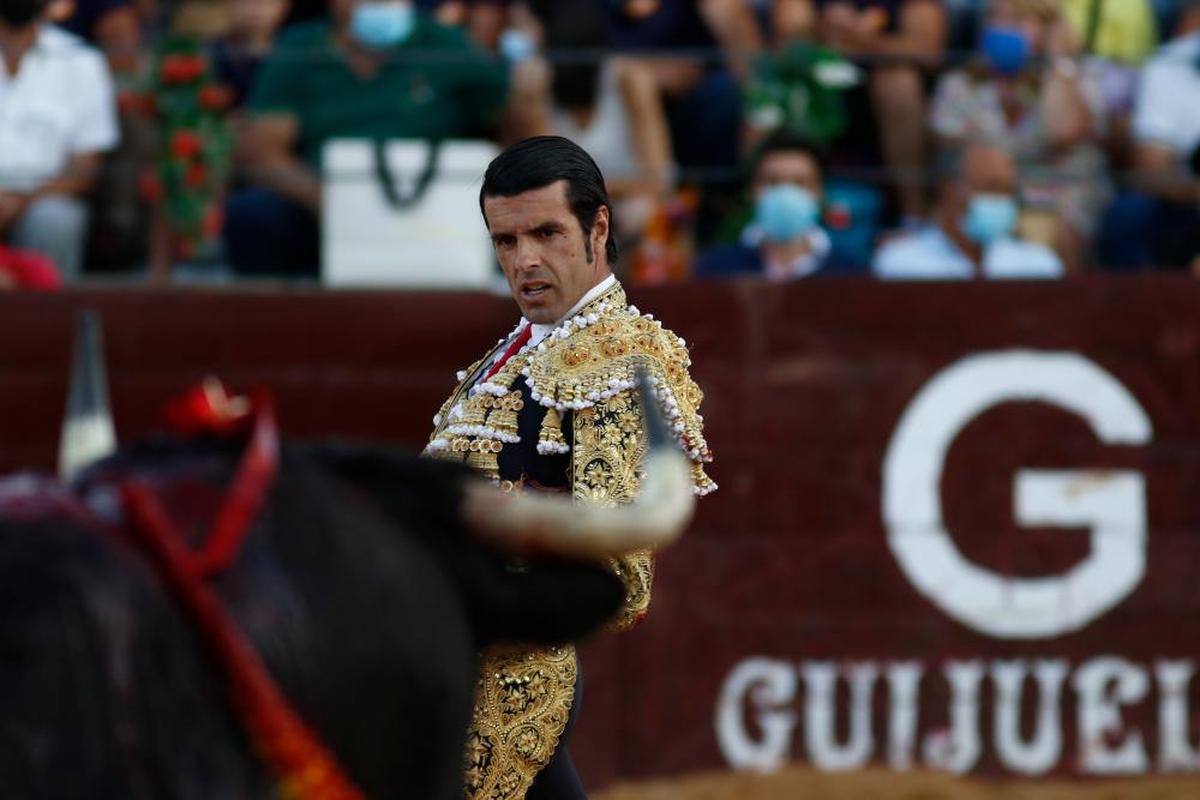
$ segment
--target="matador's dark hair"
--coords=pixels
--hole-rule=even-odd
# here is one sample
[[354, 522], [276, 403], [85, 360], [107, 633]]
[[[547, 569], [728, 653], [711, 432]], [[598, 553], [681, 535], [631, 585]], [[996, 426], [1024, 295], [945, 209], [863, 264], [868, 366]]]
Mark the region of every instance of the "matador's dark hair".
[[581, 225], [585, 238], [589, 238], [599, 209], [608, 208], [610, 221], [606, 244], [606, 253], [609, 266], [614, 265], [618, 257], [618, 248], [613, 229], [612, 208], [601, 172], [589, 154], [569, 139], [557, 136], [540, 136], [526, 139], [508, 148], [493, 160], [485, 173], [480, 193], [480, 207], [487, 222], [484, 201], [487, 197], [512, 197], [527, 191], [539, 189], [565, 179], [568, 204]]

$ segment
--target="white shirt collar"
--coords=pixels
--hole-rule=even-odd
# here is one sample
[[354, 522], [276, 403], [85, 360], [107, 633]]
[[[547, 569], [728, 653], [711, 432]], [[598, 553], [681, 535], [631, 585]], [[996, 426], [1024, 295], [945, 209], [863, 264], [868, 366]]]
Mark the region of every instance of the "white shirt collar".
[[900, 236], [881, 247], [873, 265], [873, 272], [878, 277], [889, 279], [915, 279], [936, 280], [969, 279], [976, 277], [1036, 279], [1061, 277], [1063, 270], [1062, 264], [1055, 252], [1044, 245], [1010, 237], [993, 241], [984, 249], [982, 266], [976, 266], [939, 225], [930, 224], [917, 231]]
[[[832, 248], [830, 236], [817, 224], [803, 235], [810, 245], [809, 253], [798, 256], [791, 264], [787, 265], [788, 277], [801, 278], [812, 274], [821, 267]], [[743, 245], [757, 250], [765, 243], [765, 237], [761, 228], [752, 223], [744, 228], [740, 237]]]
[[616, 283], [616, 276], [611, 274], [583, 295], [581, 299], [557, 321], [551, 324], [532, 324], [532, 330], [530, 346], [536, 345], [544, 339], [556, 328], [566, 320], [572, 318], [579, 311], [606, 291]]
[[68, 52], [72, 49], [83, 49], [87, 47], [86, 42], [69, 31], [47, 23], [43, 23], [39, 26], [35, 40], [31, 50], [52, 53]]
[[[617, 283], [616, 276], [611, 274], [591, 289], [561, 318], [553, 324], [531, 324], [532, 329], [530, 341], [525, 347], [534, 347], [547, 337], [564, 321], [571, 318], [580, 310]], [[510, 336], [499, 343], [494, 356], [490, 359], [489, 364], [494, 364], [500, 360], [507, 349], [507, 345], [524, 329], [525, 325], [530, 324], [523, 316]], [[482, 370], [477, 380], [482, 380]]]

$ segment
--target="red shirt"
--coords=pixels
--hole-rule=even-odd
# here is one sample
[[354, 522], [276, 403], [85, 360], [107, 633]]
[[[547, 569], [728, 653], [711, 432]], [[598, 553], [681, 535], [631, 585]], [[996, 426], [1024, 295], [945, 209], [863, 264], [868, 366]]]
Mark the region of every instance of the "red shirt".
[[62, 280], [52, 261], [41, 255], [32, 252], [12, 249], [0, 243], [0, 276], [6, 279], [5, 283], [11, 282], [17, 289], [52, 290], [62, 287]]

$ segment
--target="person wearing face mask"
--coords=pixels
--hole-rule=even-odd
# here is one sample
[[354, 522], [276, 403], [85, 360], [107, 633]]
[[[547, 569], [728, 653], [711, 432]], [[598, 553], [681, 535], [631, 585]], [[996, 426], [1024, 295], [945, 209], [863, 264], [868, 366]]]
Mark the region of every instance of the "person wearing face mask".
[[978, 278], [1020, 279], [1057, 278], [1064, 274], [1063, 264], [1054, 251], [1044, 245], [1019, 239], [1014, 235], [1019, 211], [1014, 195], [1017, 188], [1017, 170], [1012, 154], [1000, 146], [981, 142], [970, 142], [949, 155], [942, 169], [933, 224], [891, 240], [878, 249], [873, 264], [875, 276], [885, 279], [952, 280]]
[[914, 176], [923, 173], [928, 146], [925, 119], [928, 76], [941, 64], [946, 51], [947, 15], [942, 0], [775, 0], [770, 4], [772, 26], [778, 43], [814, 42], [858, 63], [862, 79], [847, 87], [845, 99], [849, 125], [830, 146], [837, 160], [886, 165], [902, 218], [913, 223], [925, 217], [925, 192]]
[[1129, 187], [1118, 198], [1105, 216], [1099, 249], [1102, 262], [1107, 268], [1124, 270], [1157, 269], [1190, 269], [1194, 275], [1200, 275], [1200, 0], [1188, 0], [1179, 7], [1180, 16], [1175, 34], [1149, 61], [1142, 73], [1132, 125], [1134, 144], [1134, 173]]
[[0, 0], [0, 243], [46, 255], [68, 279], [79, 276], [89, 213], [83, 198], [92, 188], [102, 154], [116, 146], [119, 137], [113, 81], [102, 56], [79, 39], [44, 22], [46, 0]]
[[771, 134], [760, 147], [751, 183], [754, 206], [754, 215], [737, 242], [713, 248], [701, 254], [692, 271], [697, 278], [740, 275], [761, 275], [774, 282], [810, 276], [822, 268], [831, 250], [830, 238], [820, 225], [821, 209], [824, 194], [821, 162], [816, 147], [805, 137], [784, 129]]
[[1081, 267], [1100, 216], [1112, 193], [1105, 155], [1100, 145], [1105, 131], [1105, 102], [1102, 88], [1080, 62], [1081, 41], [1064, 15], [1060, 0], [990, 0], [976, 63], [945, 73], [936, 86], [929, 122], [943, 149], [976, 137], [1007, 142], [1021, 165], [1034, 168], [1023, 186], [1029, 208], [1026, 215], [1040, 222], [1044, 232], [1038, 237], [1054, 247], [1073, 268]]
[[329, 17], [286, 28], [258, 75], [248, 103], [251, 120], [239, 144], [240, 155], [255, 186], [232, 196], [227, 206], [225, 235], [229, 261], [238, 274], [316, 277], [319, 263], [318, 219], [321, 191], [318, 169], [324, 144], [335, 137], [373, 140], [467, 138], [488, 135], [504, 108], [508, 94], [508, 74], [503, 63], [473, 46], [462, 31], [441, 25], [409, 0], [331, 0]]
[[943, 149], [976, 137], [1006, 141], [1022, 166], [1034, 168], [1025, 184], [1026, 221], [1039, 225], [1038, 239], [1053, 246], [1074, 271], [1084, 264], [1100, 218], [1113, 193], [1103, 144], [1108, 120], [1103, 88], [1094, 72], [1079, 60], [1082, 41], [1063, 12], [1061, 0], [990, 0], [979, 45], [979, 56], [974, 64], [946, 73], [937, 84], [930, 114], [930, 125]]

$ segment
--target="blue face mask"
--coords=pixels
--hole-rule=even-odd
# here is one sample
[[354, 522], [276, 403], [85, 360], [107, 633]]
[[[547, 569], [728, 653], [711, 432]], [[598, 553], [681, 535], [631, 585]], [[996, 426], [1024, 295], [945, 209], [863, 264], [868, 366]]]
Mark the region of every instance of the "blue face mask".
[[963, 233], [973, 241], [984, 246], [1010, 235], [1015, 227], [1018, 216], [1017, 202], [1011, 196], [992, 194], [978, 194], [971, 198], [968, 209], [961, 222]]
[[354, 9], [350, 24], [350, 30], [355, 39], [371, 49], [384, 50], [400, 45], [411, 35], [416, 22], [416, 12], [410, 2], [369, 2], [361, 3]]
[[1029, 39], [1024, 32], [1014, 29], [995, 26], [989, 26], [982, 36], [981, 49], [985, 59], [992, 68], [1004, 77], [1012, 77], [1020, 73], [1031, 60], [1031, 51]]
[[790, 242], [806, 234], [816, 226], [819, 216], [819, 205], [815, 196], [808, 190], [792, 184], [779, 184], [766, 189], [758, 196], [754, 223], [762, 232], [766, 241], [776, 243]]

